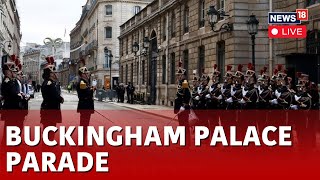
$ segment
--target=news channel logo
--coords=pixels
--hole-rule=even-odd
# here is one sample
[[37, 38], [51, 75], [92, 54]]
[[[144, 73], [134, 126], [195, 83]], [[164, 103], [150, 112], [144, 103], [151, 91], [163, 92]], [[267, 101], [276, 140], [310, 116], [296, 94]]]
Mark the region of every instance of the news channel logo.
[[308, 9], [297, 9], [296, 12], [269, 12], [268, 16], [269, 30], [269, 37], [272, 38], [306, 38], [307, 32], [307, 28], [305, 25], [301, 25], [303, 21], [308, 21], [309, 17], [308, 13]]

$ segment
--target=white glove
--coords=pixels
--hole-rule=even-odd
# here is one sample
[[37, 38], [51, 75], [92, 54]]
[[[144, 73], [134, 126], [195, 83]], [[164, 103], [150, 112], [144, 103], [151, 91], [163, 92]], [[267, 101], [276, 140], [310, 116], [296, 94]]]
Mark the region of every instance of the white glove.
[[185, 109], [182, 105], [180, 108], [180, 111], [184, 111]]
[[209, 95], [208, 93], [205, 97], [208, 99], [212, 98], [211, 97], [210, 93]]
[[278, 90], [275, 91], [275, 95], [278, 99], [281, 95], [281, 94], [282, 93], [278, 92]]
[[229, 98], [225, 101], [228, 103], [233, 103], [233, 101], [232, 97]]
[[233, 87], [231, 91], [231, 96], [234, 96], [236, 92], [237, 91], [234, 91]]
[[298, 106], [296, 105], [290, 105], [290, 109], [294, 110], [298, 110]]
[[278, 103], [277, 99], [272, 99], [274, 100], [270, 100], [270, 103], [274, 105], [277, 105]]
[[241, 104], [245, 104], [246, 102], [242, 97], [241, 101], [238, 102]]
[[223, 99], [222, 95], [219, 95], [217, 99], [219, 100]]
[[196, 95], [195, 100], [199, 101], [201, 99], [199, 98], [201, 97], [197, 96]]
[[299, 102], [298, 101], [302, 98], [296, 95], [293, 97], [295, 97], [295, 101]]

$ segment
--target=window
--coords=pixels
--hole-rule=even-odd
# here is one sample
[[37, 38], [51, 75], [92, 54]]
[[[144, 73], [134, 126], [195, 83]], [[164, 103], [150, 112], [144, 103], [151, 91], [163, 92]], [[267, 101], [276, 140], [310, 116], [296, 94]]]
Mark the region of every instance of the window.
[[105, 27], [105, 38], [112, 38], [112, 27]]
[[131, 82], [133, 85], [133, 80], [134, 70], [133, 63], [131, 63]]
[[120, 53], [122, 57], [123, 55], [123, 39], [121, 39], [120, 42]]
[[188, 80], [188, 62], [189, 54], [188, 50], [184, 50], [183, 53], [183, 66], [186, 71], [186, 76]]
[[306, 43], [307, 53], [310, 54], [319, 54], [320, 52], [320, 30], [311, 30], [313, 31], [308, 31], [307, 36]]
[[175, 37], [176, 35], [176, 18], [174, 10], [172, 13], [171, 24], [171, 37]]
[[217, 43], [217, 61], [218, 69], [221, 73], [220, 80], [222, 83], [222, 78], [225, 74], [225, 42], [223, 41], [221, 41]]
[[112, 5], [107, 5], [105, 6], [106, 10], [106, 15], [112, 15]]
[[171, 56], [171, 77], [170, 82], [171, 84], [175, 84], [176, 82], [176, 78], [175, 80], [176, 76], [175, 78], [176, 69], [175, 58], [175, 53], [172, 53]]
[[163, 29], [163, 40], [166, 40], [166, 35], [167, 27], [166, 29], [167, 25], [167, 21], [165, 20], [167, 20], [165, 16], [163, 19], [163, 27], [162, 25]]
[[105, 56], [105, 61], [104, 68], [110, 68], [110, 61], [108, 56]]
[[124, 77], [123, 68], [125, 67], [121, 66], [121, 75], [120, 75], [122, 83], [125, 78]]
[[184, 33], [190, 32], [189, 31], [189, 7], [187, 6], [185, 6], [184, 15]]
[[125, 73], [126, 71], [125, 84], [128, 84], [128, 65], [126, 65], [126, 69]]
[[137, 67], [136, 68], [137, 80], [137, 84], [140, 84], [140, 78], [139, 80], [140, 76], [139, 67], [139, 62], [137, 62], [136, 65]]
[[199, 3], [199, 28], [204, 27], [205, 25], [205, 0], [200, 0]]
[[143, 60], [142, 63], [142, 84], [146, 83], [145, 82], [145, 60]]
[[310, 6], [317, 3], [320, 3], [320, 1], [318, 0], [307, 0], [306, 2], [306, 6]]
[[198, 69], [199, 75], [202, 76], [202, 71], [205, 67], [205, 48], [204, 46], [200, 46], [199, 49], [199, 54]]
[[129, 43], [129, 38], [127, 36], [126, 43], [126, 48], [127, 46], [126, 51], [127, 56], [128, 55], [128, 51], [129, 47], [128, 49]]
[[[225, 11], [225, 0], [219, 0], [219, 4], [218, 8], [219, 6], [218, 10], [223, 11]], [[219, 20], [223, 20], [224, 18], [225, 17], [221, 16], [220, 15]]]
[[135, 6], [133, 10], [134, 15], [138, 14], [141, 10], [141, 7], [139, 6]]
[[166, 75], [167, 70], [166, 63], [166, 55], [163, 55], [162, 60], [162, 72], [163, 70], [162, 75], [162, 84], [166, 84], [166, 79], [167, 73]]

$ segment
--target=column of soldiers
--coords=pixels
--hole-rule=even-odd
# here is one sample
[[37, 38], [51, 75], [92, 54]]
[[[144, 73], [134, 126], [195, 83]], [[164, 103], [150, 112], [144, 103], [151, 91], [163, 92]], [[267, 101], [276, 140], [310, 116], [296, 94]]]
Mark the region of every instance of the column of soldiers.
[[[10, 126], [17, 126], [22, 129], [26, 115], [28, 114], [28, 103], [30, 96], [26, 93], [29, 91], [22, 72], [22, 66], [19, 60], [16, 56], [12, 55], [10, 58], [2, 62], [2, 67], [4, 78], [1, 87], [1, 101], [3, 101], [1, 116], [1, 120], [5, 122], [5, 127]], [[60, 84], [56, 72], [54, 57], [46, 57], [47, 64], [44, 67], [42, 76], [43, 80], [43, 83], [41, 87], [41, 91], [43, 99], [40, 109], [40, 115], [41, 123], [44, 127], [55, 126], [62, 121], [61, 104], [64, 104], [64, 98], [62, 97]], [[77, 91], [79, 100], [77, 110], [80, 114], [80, 125], [85, 127], [89, 126], [91, 116], [94, 112], [94, 103], [93, 94], [96, 88], [91, 86], [90, 81], [90, 73], [85, 66], [84, 60], [83, 63], [83, 67], [79, 67], [79, 81], [77, 85]], [[54, 139], [54, 133], [50, 133], [49, 137], [50, 141]], [[4, 130], [4, 138], [6, 134]], [[6, 144], [3, 141], [2, 144]]]
[[[203, 71], [201, 78], [194, 73], [192, 84], [192, 88], [188, 85], [182, 86], [183, 82], [187, 83], [184, 76], [186, 75], [180, 61], [178, 72], [180, 79], [175, 104], [175, 111], [178, 115], [180, 125], [186, 125], [186, 121], [188, 112], [183, 110], [187, 107], [194, 110], [199, 119], [198, 125], [202, 126], [206, 126], [211, 129], [218, 125], [243, 127], [250, 125], [258, 125], [260, 130], [267, 125], [284, 125], [289, 123], [290, 116], [294, 119], [299, 118], [294, 115], [301, 115], [300, 119], [308, 120], [309, 125], [303, 124], [310, 127], [311, 120], [319, 120], [317, 113], [309, 113], [308, 117], [301, 113], [287, 113], [290, 112], [311, 112], [319, 109], [319, 98], [318, 85], [309, 80], [309, 74], [298, 72], [296, 76], [296, 84], [283, 68], [283, 65], [278, 65], [273, 72], [272, 78], [268, 76], [266, 67], [261, 70], [259, 75], [257, 75], [252, 64], [248, 64], [247, 69], [244, 74], [243, 65], [239, 65], [236, 71], [232, 73], [232, 65], [227, 65], [226, 72], [223, 76], [214, 64], [213, 73], [211, 77]], [[179, 115], [182, 111], [184, 115]], [[223, 82], [219, 81], [223, 78]], [[210, 79], [212, 83], [209, 85]]]

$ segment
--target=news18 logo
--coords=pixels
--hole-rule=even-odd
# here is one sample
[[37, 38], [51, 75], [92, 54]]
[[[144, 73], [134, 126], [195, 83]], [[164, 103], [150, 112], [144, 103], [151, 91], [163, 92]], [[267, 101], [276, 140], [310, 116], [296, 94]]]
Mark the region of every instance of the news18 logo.
[[269, 25], [270, 25], [268, 29], [269, 33], [269, 38], [306, 38], [307, 34], [307, 28], [305, 25], [301, 25], [302, 21], [308, 21], [308, 9], [297, 9], [296, 12], [269, 12], [268, 19]]

